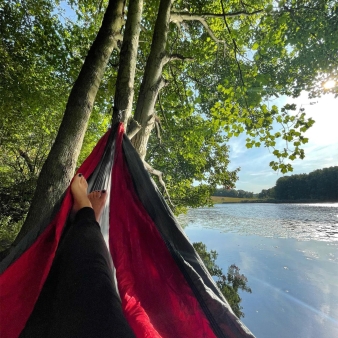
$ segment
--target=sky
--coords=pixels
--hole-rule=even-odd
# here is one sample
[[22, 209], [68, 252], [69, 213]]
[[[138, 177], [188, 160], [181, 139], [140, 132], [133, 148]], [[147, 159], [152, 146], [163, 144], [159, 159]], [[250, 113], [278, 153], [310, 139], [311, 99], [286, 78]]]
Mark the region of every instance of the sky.
[[[294, 170], [285, 175], [308, 173], [317, 169], [338, 165], [338, 98], [335, 99], [333, 95], [326, 95], [321, 98], [309, 99], [304, 91], [298, 99], [284, 98], [272, 103], [280, 107], [287, 103], [295, 103], [305, 108], [306, 116], [311, 117], [315, 120], [315, 124], [305, 133], [305, 137], [309, 138], [309, 142], [303, 146], [305, 153], [305, 157], [303, 160], [297, 159], [291, 162], [293, 166]], [[269, 166], [270, 161], [276, 160], [276, 157], [270, 153], [268, 149], [263, 147], [257, 148], [247, 149], [245, 145], [246, 135], [242, 135], [237, 138], [232, 138], [229, 143], [230, 149], [230, 170], [240, 167], [239, 178], [236, 184], [236, 189], [240, 189], [251, 192], [258, 193], [263, 189], [267, 189], [275, 186], [276, 180], [284, 175], [275, 171]], [[317, 102], [316, 104], [310, 106], [310, 102]]]

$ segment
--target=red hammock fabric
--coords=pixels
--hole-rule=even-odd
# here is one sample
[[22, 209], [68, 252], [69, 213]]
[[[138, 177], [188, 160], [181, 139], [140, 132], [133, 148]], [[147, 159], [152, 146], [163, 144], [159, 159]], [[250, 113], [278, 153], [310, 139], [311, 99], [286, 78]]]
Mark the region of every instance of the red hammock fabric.
[[[124, 128], [120, 123], [115, 136], [115, 153], [111, 181], [109, 215], [109, 248], [114, 263], [123, 312], [129, 324], [138, 338], [215, 337], [215, 331], [218, 337], [241, 338], [253, 336], [232, 312], [224, 299], [217, 289], [191, 245], [175, 222], [163, 222], [173, 219], [169, 211], [165, 208], [155, 216], [149, 208], [149, 203], [156, 211], [160, 210], [161, 201], [131, 144], [132, 152], [127, 151], [126, 144], [123, 140]], [[55, 218], [29, 248], [15, 261], [4, 272], [0, 277], [0, 338], [16, 338], [22, 332], [38, 298], [50, 270], [72, 203], [72, 196], [68, 188], [59, 212]], [[87, 178], [92, 174], [103, 156], [110, 134], [110, 130], [101, 139], [91, 154], [78, 170]], [[173, 229], [170, 243], [164, 230]], [[147, 203], [141, 192], [156, 192], [148, 195]], [[143, 175], [135, 175], [135, 169], [143, 171]], [[133, 151], [132, 159], [137, 158], [135, 163], [128, 162]], [[185, 268], [181, 268], [184, 260]], [[176, 250], [173, 254], [173, 245]]]
[[[200, 336], [215, 337], [197, 301], [166, 247], [155, 226], [143, 207], [136, 194], [123, 157], [122, 148], [123, 126], [120, 124], [115, 147], [115, 162], [113, 167], [110, 209], [110, 238], [109, 243], [112, 256], [117, 272], [117, 277], [123, 310], [128, 321], [137, 337], [177, 337]], [[30, 248], [17, 259], [0, 277], [0, 301], [1, 305], [0, 318], [1, 327], [0, 336], [8, 338], [18, 337], [27, 322], [50, 270], [60, 238], [70, 210], [72, 206], [72, 197], [68, 188], [60, 210], [55, 218]], [[91, 154], [83, 164], [78, 171], [88, 177], [95, 169], [102, 156], [109, 134], [108, 132], [99, 142]]]
[[[0, 277], [0, 337], [5, 338], [17, 338], [25, 326], [25, 325], [34, 307], [51, 267], [62, 232], [73, 203], [70, 189], [68, 189], [65, 196], [59, 212], [54, 219], [37, 239], [31, 247], [27, 250], [12, 264], [8, 267]], [[109, 134], [108, 131], [101, 139], [90, 155], [81, 166], [78, 171], [82, 173], [85, 177], [89, 177], [95, 169], [103, 154]]]
[[144, 208], [135, 192], [122, 151], [122, 139], [123, 133], [119, 132], [116, 142], [115, 159], [112, 176], [112, 185], [110, 207], [110, 219], [109, 244], [115, 268], [124, 313], [128, 321], [137, 337], [215, 337], [210, 325], [192, 291], [168, 250], [155, 225]]

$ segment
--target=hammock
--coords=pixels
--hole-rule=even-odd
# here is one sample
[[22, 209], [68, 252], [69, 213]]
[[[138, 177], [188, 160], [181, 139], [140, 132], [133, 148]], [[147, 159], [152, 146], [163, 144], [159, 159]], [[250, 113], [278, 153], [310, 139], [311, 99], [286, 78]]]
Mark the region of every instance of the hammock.
[[[118, 289], [121, 298], [124, 315], [137, 337], [161, 337], [165, 338], [194, 337], [253, 337], [251, 332], [236, 317], [210, 275], [150, 177], [137, 153], [124, 133], [123, 125], [119, 124], [114, 131], [108, 131], [100, 140], [78, 171], [88, 178], [89, 190], [106, 189], [109, 195], [106, 207], [100, 222], [103, 233], [107, 239], [116, 274]], [[42, 289], [49, 272], [72, 206], [72, 196], [68, 188], [60, 209], [50, 224], [39, 223], [0, 264], [0, 338], [17, 338], [24, 328]]]

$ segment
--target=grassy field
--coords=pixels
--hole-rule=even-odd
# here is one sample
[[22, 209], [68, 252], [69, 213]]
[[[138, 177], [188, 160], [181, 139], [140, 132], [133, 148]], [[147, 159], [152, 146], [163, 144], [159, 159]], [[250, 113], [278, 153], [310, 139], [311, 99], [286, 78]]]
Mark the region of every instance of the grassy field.
[[247, 198], [242, 198], [230, 197], [212, 196], [211, 198], [212, 200], [215, 204], [220, 203], [224, 203], [222, 202], [229, 203], [237, 203], [248, 200], [249, 201], [253, 201], [258, 199], [252, 198], [253, 199]]

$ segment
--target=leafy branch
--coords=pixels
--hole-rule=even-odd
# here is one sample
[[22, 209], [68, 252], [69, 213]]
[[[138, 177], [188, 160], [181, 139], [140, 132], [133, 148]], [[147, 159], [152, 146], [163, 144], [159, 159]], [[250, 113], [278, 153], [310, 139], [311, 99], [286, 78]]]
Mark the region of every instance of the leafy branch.
[[[223, 2], [224, 1], [220, 0], [222, 9], [224, 22], [228, 31], [229, 35], [231, 38], [234, 48], [234, 55], [237, 66], [239, 73], [240, 79], [242, 83], [243, 87], [245, 87], [245, 85], [242, 72], [237, 56], [237, 51], [239, 51], [236, 41], [232, 36], [231, 31], [226, 19], [226, 15]], [[244, 97], [246, 106], [248, 109], [248, 103], [245, 97]]]

